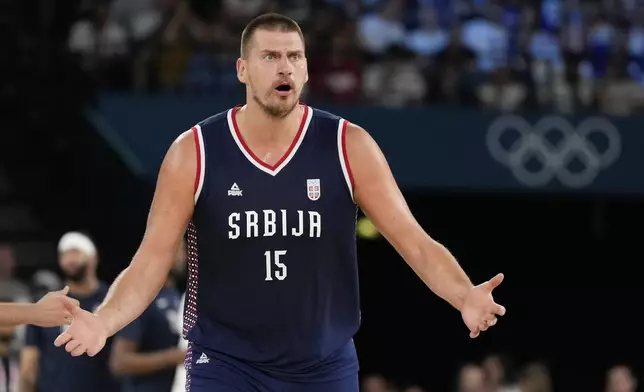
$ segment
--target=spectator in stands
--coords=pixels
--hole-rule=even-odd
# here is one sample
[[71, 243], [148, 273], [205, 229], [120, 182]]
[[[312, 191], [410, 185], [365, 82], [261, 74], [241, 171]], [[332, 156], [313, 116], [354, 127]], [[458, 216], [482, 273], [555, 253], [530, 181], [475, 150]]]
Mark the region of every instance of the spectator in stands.
[[628, 71], [631, 77], [640, 84], [644, 85], [644, 10], [638, 10], [634, 16], [632, 24], [628, 33], [627, 44], [627, 49], [629, 57]]
[[247, 21], [258, 15], [266, 12], [271, 2], [266, 0], [248, 0], [244, 1], [232, 0], [223, 0], [222, 3], [221, 13], [232, 19], [238, 19], [242, 21]]
[[617, 32], [615, 28], [604, 13], [598, 12], [588, 34], [588, 38], [587, 42], [588, 48], [588, 55], [592, 72], [592, 76], [596, 79], [603, 79], [606, 75], [609, 66], [611, 54], [615, 52], [617, 40]]
[[426, 392], [423, 388], [417, 385], [413, 385], [411, 386], [407, 387], [401, 392]]
[[528, 96], [528, 92], [526, 86], [516, 79], [510, 69], [505, 67], [499, 67], [493, 73], [490, 80], [480, 85], [478, 89], [478, 96], [483, 108], [511, 112], [519, 110], [524, 104]]
[[369, 102], [378, 105], [394, 107], [418, 105], [422, 103], [427, 92], [426, 80], [415, 55], [404, 47], [400, 46], [392, 46], [388, 50], [384, 59], [365, 68], [363, 75], [363, 91]]
[[110, 7], [110, 17], [111, 21], [124, 28], [130, 40], [137, 44], [150, 38], [165, 22], [168, 16], [168, 12], [175, 8], [179, 0], [113, 0]]
[[108, 1], [103, 0], [89, 11], [87, 15], [72, 26], [68, 44], [71, 52], [79, 56], [83, 69], [94, 76], [100, 86], [109, 88], [113, 87], [128, 88], [130, 84], [130, 64], [128, 38], [126, 30], [110, 18], [110, 5]]
[[[176, 3], [168, 3], [162, 11], [163, 18], [156, 32], [147, 40], [141, 41], [134, 65], [134, 84], [137, 90], [147, 90], [176, 91], [180, 87], [189, 63], [194, 54], [194, 48], [201, 43], [213, 41], [214, 37], [208, 25], [194, 13], [187, 0], [181, 0]], [[212, 77], [212, 69], [208, 68], [208, 77]]]
[[511, 359], [506, 354], [488, 354], [482, 361], [482, 367], [485, 373], [486, 387], [487, 392], [519, 392], [519, 389], [515, 382], [514, 365]]
[[390, 388], [390, 384], [382, 375], [376, 374], [371, 374], [364, 377], [362, 381], [361, 390], [363, 392], [389, 392]]
[[56, 291], [62, 289], [63, 287], [62, 281], [58, 275], [51, 271], [42, 269], [35, 272], [31, 279], [31, 284], [30, 284], [34, 299], [35, 298], [41, 298], [49, 292]]
[[312, 69], [312, 74], [310, 82], [311, 93], [316, 99], [320, 99], [325, 101], [343, 103], [356, 103], [361, 99], [362, 87], [362, 72], [360, 60], [356, 54], [355, 45], [350, 35], [340, 33], [333, 37], [331, 49], [328, 55], [320, 56], [318, 61], [313, 64]]
[[548, 369], [544, 364], [538, 362], [534, 362], [525, 366], [520, 377], [519, 384], [519, 392], [552, 392], [553, 388], [550, 373]]
[[549, 28], [551, 23], [542, 23], [542, 27], [534, 31], [529, 38], [528, 51], [531, 57], [532, 62], [531, 71], [536, 84], [539, 99], [541, 103], [548, 104], [552, 102], [554, 98], [552, 94], [557, 86], [564, 82], [564, 59], [558, 31], [553, 31]]
[[448, 46], [443, 50], [437, 53], [426, 73], [428, 81], [428, 93], [426, 98], [429, 103], [453, 103], [468, 104], [477, 100], [472, 92], [471, 97], [467, 95], [467, 89], [463, 89], [462, 86], [467, 79], [470, 72], [474, 67], [476, 57], [474, 53], [463, 45], [461, 41], [460, 29], [454, 28], [451, 33]]
[[644, 109], [644, 85], [633, 79], [627, 74], [627, 59], [618, 55], [612, 55], [605, 78], [601, 84], [597, 86], [597, 95], [599, 107], [602, 111], [610, 115], [617, 116], [626, 116], [640, 112]]
[[476, 54], [477, 62], [477, 69], [484, 74], [490, 73], [499, 67], [503, 67], [507, 65], [507, 58], [510, 36], [508, 29], [504, 26], [503, 22], [504, 10], [498, 4], [490, 3], [483, 7], [483, 13], [464, 23], [462, 27], [461, 37], [464, 45]]
[[[107, 343], [105, 348], [96, 357], [73, 357], [62, 347], [55, 347], [53, 343], [60, 333], [69, 326], [47, 328], [32, 326], [28, 326], [25, 347], [21, 350], [20, 367], [20, 392], [56, 392], [60, 391], [71, 392], [118, 392], [119, 389], [110, 372], [108, 363], [111, 346], [111, 338]], [[107, 294], [108, 286], [98, 280], [96, 273], [98, 262], [98, 254], [95, 244], [87, 235], [77, 232], [70, 232], [63, 235], [58, 244], [59, 266], [65, 277], [65, 285], [70, 287], [69, 296], [78, 300], [82, 309], [93, 311], [101, 304]]]
[[449, 43], [450, 39], [449, 33], [440, 28], [435, 10], [432, 6], [425, 6], [420, 9], [419, 19], [420, 23], [419, 28], [412, 31], [406, 37], [406, 47], [418, 55], [425, 57], [432, 57], [446, 48]]
[[636, 392], [638, 385], [638, 381], [631, 369], [631, 368], [626, 365], [617, 365], [612, 367], [607, 371], [605, 383], [605, 392]]
[[9, 244], [4, 244], [0, 243], [0, 297], [8, 299], [12, 302], [28, 302], [32, 300], [30, 291], [26, 285], [21, 282], [14, 276], [14, 272], [16, 265], [16, 256], [14, 247]]
[[[31, 302], [34, 298], [28, 286], [22, 282], [15, 276], [14, 272], [17, 264], [15, 248], [9, 244], [4, 244], [0, 243], [0, 297], [6, 299], [7, 302]], [[12, 348], [19, 348], [24, 342], [26, 331], [26, 327], [22, 325], [15, 329], [15, 337], [12, 341]]]
[[361, 17], [358, 22], [358, 35], [359, 41], [363, 49], [369, 54], [376, 56], [383, 55], [392, 46], [404, 44], [406, 32], [403, 22], [404, 2], [401, 0], [385, 0], [378, 4], [378, 13], [369, 13]]
[[[0, 392], [18, 392], [19, 378], [19, 359], [13, 344], [16, 338], [15, 333], [17, 328], [8, 326], [0, 326]], [[0, 302], [12, 302], [4, 298], [3, 298]]]
[[142, 315], [119, 332], [115, 337], [111, 355], [110, 365], [114, 374], [122, 378], [122, 385], [121, 392], [171, 392], [177, 366], [184, 362], [186, 350], [176, 346], [181, 333], [176, 321], [179, 316], [178, 312], [180, 307], [180, 294], [176, 287], [177, 282], [185, 275], [187, 251], [185, 243], [180, 248], [176, 256], [174, 265], [164, 287], [160, 291], [153, 303], [144, 311]]
[[465, 364], [460, 370], [458, 374], [456, 392], [487, 392], [485, 385], [485, 373], [482, 367], [474, 364]]
[[561, 33], [561, 42], [565, 65], [565, 75], [566, 81], [570, 88], [571, 101], [577, 106], [581, 103], [581, 96], [580, 85], [581, 79], [579, 73], [579, 69], [580, 65], [584, 59], [586, 48], [586, 41], [587, 29], [586, 16], [582, 11], [579, 0], [569, 0], [567, 4], [568, 11], [562, 18], [564, 22]]

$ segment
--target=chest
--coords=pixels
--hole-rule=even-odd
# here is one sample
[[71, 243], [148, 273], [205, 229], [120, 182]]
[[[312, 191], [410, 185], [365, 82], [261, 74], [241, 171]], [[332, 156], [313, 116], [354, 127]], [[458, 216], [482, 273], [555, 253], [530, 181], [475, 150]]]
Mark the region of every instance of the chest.
[[[346, 188], [339, 161], [337, 146], [332, 137], [326, 138], [320, 135], [317, 129], [310, 129], [305, 138], [288, 147], [286, 151], [269, 147], [252, 152], [246, 148], [240, 148], [234, 143], [219, 143], [216, 151], [207, 161], [205, 185], [208, 202], [216, 204], [221, 212], [237, 210], [241, 208], [254, 210], [259, 209], [281, 210], [287, 207], [294, 210], [304, 210], [323, 209], [327, 206], [336, 205], [346, 196]], [[255, 155], [264, 153], [270, 155], [272, 159], [262, 160]]]
[[278, 178], [256, 175], [233, 177], [231, 172], [220, 177], [210, 190], [214, 191], [200, 207], [201, 215], [214, 224], [215, 229], [230, 239], [264, 237], [293, 237], [320, 238], [323, 223], [331, 223], [334, 217], [342, 216], [343, 206], [350, 206], [343, 184], [336, 180], [334, 176], [325, 173], [305, 172], [283, 176], [284, 172]]

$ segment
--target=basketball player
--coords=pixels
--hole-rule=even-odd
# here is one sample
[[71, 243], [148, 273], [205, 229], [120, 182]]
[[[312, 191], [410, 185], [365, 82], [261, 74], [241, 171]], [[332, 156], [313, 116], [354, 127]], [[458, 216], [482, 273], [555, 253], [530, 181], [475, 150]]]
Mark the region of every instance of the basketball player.
[[[70, 324], [48, 328], [28, 326], [26, 332], [26, 341], [20, 355], [20, 392], [118, 392], [119, 388], [112, 376], [109, 367], [110, 343], [97, 357], [72, 358], [62, 349], [51, 344], [52, 340], [69, 326]], [[58, 244], [58, 260], [60, 269], [70, 290], [69, 295], [79, 301], [78, 310], [85, 309], [91, 311], [97, 308], [106, 296], [108, 289], [107, 285], [99, 281], [96, 272], [98, 261], [98, 254], [94, 242], [87, 236], [78, 232], [69, 232], [62, 236]]]
[[206, 119], [178, 137], [168, 151], [161, 168], [144, 238], [129, 267], [118, 277], [98, 312], [76, 311], [71, 327], [54, 341], [74, 356], [98, 354], [107, 339], [140, 315], [160, 291], [186, 228], [189, 246], [189, 285], [183, 329], [190, 343], [187, 358], [187, 388], [193, 392], [211, 391], [358, 392], [358, 361], [352, 337], [360, 325], [358, 274], [356, 259], [356, 204], [365, 212], [416, 273], [437, 294], [459, 310], [472, 338], [496, 323], [506, 310], [494, 302], [491, 292], [504, 279], [501, 274], [475, 287], [447, 249], [429, 237], [413, 218], [379, 148], [365, 130], [341, 118], [298, 102], [308, 76], [302, 31], [294, 20], [275, 14], [265, 14], [249, 22], [241, 36], [241, 55], [237, 63], [238, 79], [246, 86], [247, 103]]
[[61, 290], [48, 293], [36, 303], [0, 303], [0, 326], [4, 327], [17, 326], [23, 324], [28, 324], [43, 327], [53, 327], [71, 323], [73, 309], [79, 306], [79, 302], [75, 299], [68, 297], [69, 288], [68, 286]]

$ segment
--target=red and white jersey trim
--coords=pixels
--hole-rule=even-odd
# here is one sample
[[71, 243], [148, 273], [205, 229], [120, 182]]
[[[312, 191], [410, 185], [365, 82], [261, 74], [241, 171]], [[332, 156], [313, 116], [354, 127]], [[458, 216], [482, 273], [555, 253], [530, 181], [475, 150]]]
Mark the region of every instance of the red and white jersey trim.
[[354, 187], [354, 182], [352, 173], [348, 158], [346, 147], [346, 130], [348, 123], [345, 119], [340, 119], [338, 124], [337, 143], [339, 158], [343, 174], [350, 194], [353, 201], [354, 197], [353, 193]]
[[197, 171], [195, 180], [194, 197], [194, 201], [196, 205], [198, 199], [203, 187], [204, 182], [206, 165], [205, 164], [205, 150], [203, 141], [203, 137], [200, 125], [195, 125], [192, 129], [196, 148], [197, 164]]
[[305, 137], [313, 115], [313, 110], [306, 105], [301, 105], [304, 112], [302, 120], [298, 132], [293, 140], [291, 145], [287, 151], [275, 165], [270, 165], [264, 162], [255, 155], [246, 144], [239, 130], [236, 120], [235, 115], [237, 108], [230, 109], [227, 115], [228, 123], [231, 134], [237, 145], [246, 158], [258, 169], [272, 176], [277, 175], [290, 161], [296, 153]]

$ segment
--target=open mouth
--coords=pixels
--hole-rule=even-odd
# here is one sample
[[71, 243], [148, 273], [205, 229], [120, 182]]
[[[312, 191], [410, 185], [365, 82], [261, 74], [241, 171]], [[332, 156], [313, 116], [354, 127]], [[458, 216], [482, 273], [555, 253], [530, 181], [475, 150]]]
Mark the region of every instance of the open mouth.
[[292, 89], [290, 85], [285, 83], [286, 84], [282, 84], [277, 87], [276, 90], [280, 92], [288, 92]]

